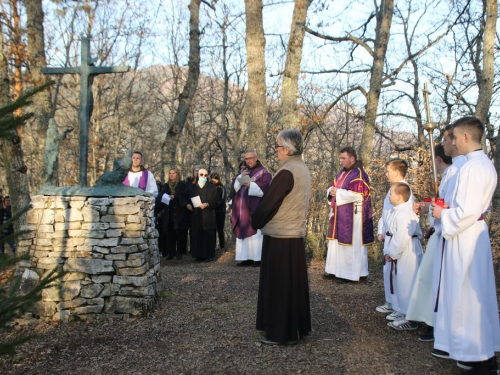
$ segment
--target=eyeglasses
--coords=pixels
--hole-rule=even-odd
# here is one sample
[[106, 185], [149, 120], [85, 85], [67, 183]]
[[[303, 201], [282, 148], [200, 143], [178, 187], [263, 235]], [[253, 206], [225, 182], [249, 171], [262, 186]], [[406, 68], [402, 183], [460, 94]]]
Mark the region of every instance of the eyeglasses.
[[243, 160], [247, 161], [255, 159], [256, 157], [255, 156], [253, 157], [246, 158]]
[[276, 149], [281, 147], [285, 148], [283, 147], [287, 147], [288, 146], [279, 145], [275, 145], [275, 147]]
[[208, 174], [199, 174], [200, 177], [208, 177]]

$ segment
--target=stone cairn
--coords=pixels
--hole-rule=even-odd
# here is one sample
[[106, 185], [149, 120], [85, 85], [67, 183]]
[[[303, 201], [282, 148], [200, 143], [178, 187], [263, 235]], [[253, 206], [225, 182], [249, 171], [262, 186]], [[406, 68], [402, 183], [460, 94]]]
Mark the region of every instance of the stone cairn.
[[40, 195], [34, 197], [32, 201], [33, 208], [27, 213], [26, 225], [22, 229], [30, 231], [20, 237], [18, 247], [19, 254], [30, 252], [30, 260], [21, 262], [18, 272], [23, 274], [23, 285], [29, 285], [35, 283], [48, 272], [56, 267], [66, 272], [56, 285], [42, 291], [42, 300], [36, 304], [32, 314], [64, 322], [74, 319], [117, 318], [126, 319], [133, 315], [139, 315], [153, 307], [159, 278], [160, 262], [158, 248], [158, 235], [155, 229], [153, 217], [154, 198], [146, 196], [119, 197], [54, 196]]

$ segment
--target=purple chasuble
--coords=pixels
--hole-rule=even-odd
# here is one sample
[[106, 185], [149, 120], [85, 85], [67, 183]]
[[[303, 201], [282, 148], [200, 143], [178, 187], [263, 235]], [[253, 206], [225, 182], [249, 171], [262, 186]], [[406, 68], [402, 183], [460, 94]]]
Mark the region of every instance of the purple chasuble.
[[[143, 169], [139, 181], [138, 188], [139, 188], [145, 191], [147, 187], [148, 177], [148, 171], [145, 169]], [[127, 175], [123, 183], [124, 185], [131, 186], [131, 183], [129, 179], [129, 175], [127, 172]], [[136, 173], [138, 172], [134, 172], [132, 173]]]
[[[249, 189], [245, 186], [242, 185], [240, 189], [236, 194], [233, 200], [231, 215], [231, 222], [233, 231], [238, 239], [242, 239], [250, 237], [258, 232], [251, 227], [251, 215], [260, 202], [261, 197], [249, 196]], [[252, 182], [256, 183], [265, 195], [273, 176], [257, 161], [257, 165], [253, 168], [249, 170], [249, 176]]]
[[[360, 162], [356, 162], [351, 169], [344, 169], [338, 173], [331, 185], [339, 189], [343, 189], [352, 191], [363, 195], [362, 212], [362, 244], [364, 245], [374, 241], [373, 224], [369, 180], [368, 176], [361, 166]], [[330, 220], [330, 229], [327, 239], [336, 239], [340, 244], [347, 245], [352, 245], [353, 241], [353, 227], [355, 203], [353, 203], [337, 206], [335, 199], [332, 199], [331, 206], [334, 213]]]

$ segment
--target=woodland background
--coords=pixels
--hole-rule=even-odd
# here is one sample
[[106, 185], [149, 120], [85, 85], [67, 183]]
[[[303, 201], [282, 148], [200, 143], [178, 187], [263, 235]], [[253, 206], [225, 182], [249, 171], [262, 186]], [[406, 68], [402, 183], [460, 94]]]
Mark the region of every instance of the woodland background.
[[[130, 73], [97, 76], [93, 82], [94, 108], [90, 126], [88, 186], [92, 186], [103, 172], [112, 169], [113, 160], [129, 149], [142, 150], [146, 166], [163, 182], [169, 167], [178, 166], [186, 178], [196, 164], [220, 173], [228, 187], [246, 148], [257, 148], [261, 162], [273, 172], [278, 168], [274, 148], [276, 134], [283, 128], [298, 128], [305, 137], [304, 158], [313, 176], [307, 248], [314, 256], [323, 257], [329, 212], [324, 200], [325, 191], [339, 168], [339, 150], [346, 145], [354, 146], [370, 174], [375, 217], [377, 221], [387, 189], [383, 165], [391, 157], [406, 158], [411, 167], [408, 178], [418, 200], [432, 193], [427, 134], [422, 130], [427, 120], [421, 89], [429, 81], [431, 117], [438, 127], [433, 136], [439, 143], [444, 127], [463, 115], [475, 115], [483, 121], [488, 131], [483, 144], [498, 170], [500, 159], [498, 131], [500, 81], [497, 75], [500, 41], [497, 29], [498, 0], [216, 0], [157, 0], [148, 2], [127, 0], [1, 0], [0, 105], [8, 104], [26, 90], [51, 78], [57, 83], [34, 100], [30, 109], [35, 115], [27, 126], [12, 132], [11, 138], [1, 142], [0, 182], [4, 195], [11, 195], [14, 211], [26, 205], [41, 185], [44, 148], [48, 119], [54, 116], [61, 132], [69, 127], [74, 129], [61, 144], [56, 183], [62, 186], [78, 185], [78, 103], [79, 75], [45, 77], [41, 72], [42, 67], [64, 67], [80, 65], [80, 36], [90, 37], [92, 56], [97, 58], [96, 65], [131, 65]], [[498, 226], [494, 215], [489, 215], [495, 247]], [[497, 189], [492, 210], [499, 210], [500, 196]]]

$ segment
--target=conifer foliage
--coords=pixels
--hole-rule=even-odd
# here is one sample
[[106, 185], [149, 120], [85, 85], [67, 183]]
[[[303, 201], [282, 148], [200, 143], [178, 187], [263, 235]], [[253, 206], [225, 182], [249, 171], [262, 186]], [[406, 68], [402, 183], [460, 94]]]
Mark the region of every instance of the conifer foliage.
[[[4, 254], [0, 254], [0, 331], [1, 335], [0, 350], [0, 356], [6, 354], [13, 355], [15, 352], [15, 347], [25, 342], [33, 337], [33, 335], [19, 337], [17, 334], [5, 341], [6, 333], [12, 326], [12, 322], [17, 318], [21, 316], [41, 298], [41, 291], [49, 285], [53, 281], [60, 276], [56, 269], [50, 272], [36, 285], [24, 293], [20, 292], [21, 282], [21, 276], [6, 277], [15, 265], [20, 261], [29, 259], [29, 254], [24, 254], [12, 257]], [[50, 86], [53, 82], [48, 83], [30, 90], [23, 94], [13, 103], [0, 108], [0, 138], [11, 138], [16, 128], [23, 125], [27, 119], [34, 115], [31, 113], [26, 113], [19, 116], [14, 116], [14, 112], [18, 109], [25, 108], [31, 104], [30, 99], [32, 96]], [[11, 225], [31, 208], [28, 206], [13, 214], [12, 218], [0, 226], [0, 233], [6, 228]], [[17, 231], [7, 237], [1, 238], [0, 243], [4, 243], [16, 238], [30, 231]]]

